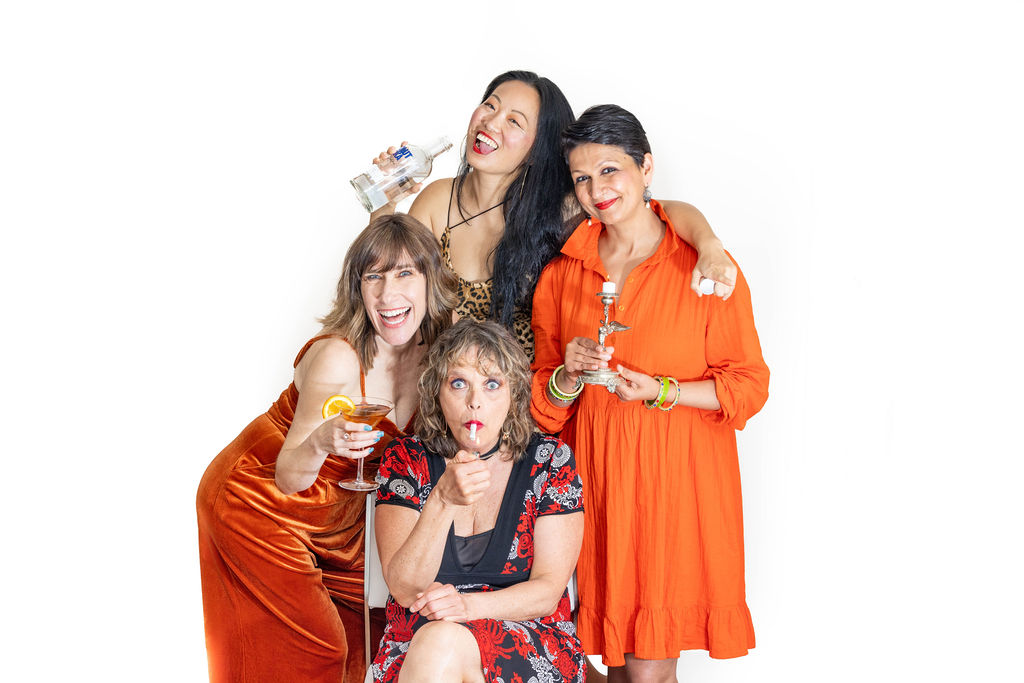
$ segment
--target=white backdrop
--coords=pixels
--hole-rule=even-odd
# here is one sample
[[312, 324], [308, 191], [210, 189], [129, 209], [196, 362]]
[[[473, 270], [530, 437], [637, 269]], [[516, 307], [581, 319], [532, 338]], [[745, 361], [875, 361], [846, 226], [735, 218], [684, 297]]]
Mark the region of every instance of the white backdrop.
[[[591, 103], [616, 102], [635, 112], [646, 126], [656, 154], [655, 195], [691, 201], [704, 211], [749, 278], [764, 354], [773, 372], [769, 403], [740, 436], [746, 514], [748, 595], [759, 646], [746, 658], [716, 663], [702, 653], [683, 653], [681, 679], [709, 681], [1001, 680], [1021, 644], [1020, 477], [1020, 288], [1013, 262], [1021, 244], [1024, 147], [1019, 2], [882, 2], [556, 3], [303, 3], [208, 2], [10, 2], [0, 12], [0, 207], [3, 231], [3, 421], [7, 439], [3, 561], [6, 664], [24, 680], [199, 681], [206, 677], [193, 495], [206, 464], [290, 382], [291, 360], [327, 308], [347, 244], [367, 220], [347, 182], [386, 145], [447, 134], [459, 140], [489, 78], [509, 68], [532, 69], [558, 82], [578, 113]], [[434, 176], [453, 173], [457, 155], [447, 154]]]

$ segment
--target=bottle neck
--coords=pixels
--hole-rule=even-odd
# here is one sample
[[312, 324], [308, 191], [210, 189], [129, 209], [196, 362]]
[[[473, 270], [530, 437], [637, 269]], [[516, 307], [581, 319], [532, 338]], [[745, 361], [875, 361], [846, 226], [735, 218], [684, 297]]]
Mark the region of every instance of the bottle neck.
[[422, 148], [431, 159], [435, 158], [452, 147], [452, 143], [448, 137], [443, 136], [430, 142]]

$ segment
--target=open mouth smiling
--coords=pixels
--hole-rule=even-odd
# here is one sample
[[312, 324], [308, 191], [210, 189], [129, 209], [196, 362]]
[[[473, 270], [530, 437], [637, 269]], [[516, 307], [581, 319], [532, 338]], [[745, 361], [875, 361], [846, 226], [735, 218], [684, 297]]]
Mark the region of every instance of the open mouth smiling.
[[476, 136], [476, 141], [473, 146], [473, 150], [477, 153], [483, 155], [487, 155], [498, 149], [499, 146], [497, 142], [483, 132], [478, 132]]
[[411, 307], [383, 310], [378, 310], [378, 314], [386, 327], [399, 327], [406, 321], [411, 311]]

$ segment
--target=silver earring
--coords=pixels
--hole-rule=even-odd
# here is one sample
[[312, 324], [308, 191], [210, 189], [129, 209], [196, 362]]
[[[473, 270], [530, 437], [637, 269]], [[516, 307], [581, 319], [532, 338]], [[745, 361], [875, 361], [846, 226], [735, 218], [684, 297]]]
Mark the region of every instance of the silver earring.
[[652, 196], [650, 191], [649, 186], [645, 186], [645, 189], [643, 195], [643, 199], [646, 208], [650, 208], [650, 203]]

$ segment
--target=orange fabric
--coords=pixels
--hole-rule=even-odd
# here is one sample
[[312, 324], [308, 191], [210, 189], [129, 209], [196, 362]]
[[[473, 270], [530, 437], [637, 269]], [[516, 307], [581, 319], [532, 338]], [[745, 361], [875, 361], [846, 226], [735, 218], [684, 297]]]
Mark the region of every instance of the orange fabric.
[[611, 368], [618, 364], [651, 375], [673, 376], [681, 381], [714, 378], [721, 411], [705, 411], [678, 405], [670, 412], [647, 408], [640, 402], [624, 403], [602, 387], [588, 386], [570, 408], [554, 407], [544, 393], [553, 369], [563, 363], [565, 345], [578, 335], [595, 339], [604, 308], [596, 294], [608, 277], [597, 250], [602, 224], [582, 222], [537, 282], [533, 310], [536, 351], [532, 412], [542, 431], [557, 432], [575, 450], [587, 500], [583, 547], [577, 568], [580, 603], [579, 634], [588, 653], [601, 653], [606, 665], [622, 666], [626, 652], [643, 659], [674, 658], [684, 649], [707, 649], [715, 659], [741, 656], [754, 646], [754, 632], [745, 599], [741, 490], [735, 433], [767, 400], [768, 370], [761, 356], [746, 282], [740, 274], [734, 295], [726, 302], [712, 296], [699, 298], [687, 287], [697, 253], [678, 238], [657, 201], [650, 204], [668, 228], [660, 247], [623, 282], [613, 318], [632, 328], [612, 335], [606, 343], [615, 348]]
[[[292, 383], [264, 415], [259, 416], [209, 464], [198, 489], [197, 508], [204, 611], [210, 678], [213, 683], [248, 681], [362, 681], [366, 669], [362, 616], [365, 494], [341, 489], [337, 481], [354, 476], [355, 461], [331, 455], [327, 458], [313, 487], [290, 496], [280, 493], [274, 481], [276, 459], [293, 419], [299, 393]], [[381, 453], [391, 438], [384, 437], [366, 462], [364, 477], [374, 477]], [[376, 427], [392, 438], [402, 433], [386, 418]], [[383, 631], [383, 616], [373, 622], [371, 637], [377, 643]], [[318, 337], [305, 344], [294, 364], [299, 360]]]

